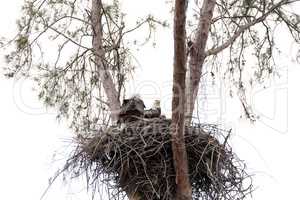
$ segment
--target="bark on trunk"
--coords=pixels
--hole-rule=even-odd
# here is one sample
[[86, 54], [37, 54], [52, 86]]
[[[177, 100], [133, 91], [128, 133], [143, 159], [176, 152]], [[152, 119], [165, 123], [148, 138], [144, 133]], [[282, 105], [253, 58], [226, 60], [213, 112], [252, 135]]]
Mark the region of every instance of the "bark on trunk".
[[173, 157], [176, 174], [176, 182], [177, 186], [176, 193], [176, 200], [191, 200], [192, 197], [191, 188], [188, 171], [188, 163], [186, 150], [184, 138], [184, 131], [185, 127], [184, 122], [185, 94], [185, 87], [186, 65], [186, 31], [185, 27], [186, 23], [186, 12], [188, 0], [176, 0], [175, 5], [174, 28], [174, 56], [173, 87], [172, 110], [172, 128], [171, 132], [172, 136], [172, 143]]
[[190, 124], [194, 109], [199, 88], [199, 85], [202, 72], [203, 65], [206, 57], [205, 50], [209, 33], [212, 18], [216, 2], [216, 0], [204, 0], [202, 5], [198, 28], [195, 38], [191, 45], [189, 52], [190, 58], [188, 66], [188, 70], [186, 82], [187, 86], [186, 97], [186, 108], [185, 112], [186, 120], [186, 124]]
[[104, 53], [102, 42], [103, 38], [102, 23], [101, 17], [102, 9], [102, 1], [100, 0], [93, 0], [92, 3], [91, 17], [93, 29], [93, 41], [92, 43], [95, 59], [94, 61], [97, 67], [99, 73], [100, 79], [107, 97], [112, 121], [113, 123], [117, 121], [120, 108], [120, 103], [118, 97], [118, 93], [117, 91], [111, 75], [109, 71], [105, 67], [102, 61], [104, 60], [102, 60]]

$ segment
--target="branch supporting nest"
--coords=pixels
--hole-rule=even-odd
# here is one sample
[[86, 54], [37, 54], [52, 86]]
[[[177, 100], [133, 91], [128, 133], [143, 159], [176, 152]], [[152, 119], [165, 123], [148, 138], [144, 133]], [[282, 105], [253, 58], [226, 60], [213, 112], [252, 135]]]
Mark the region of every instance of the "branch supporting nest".
[[[142, 200], [169, 200], [173, 199], [176, 192], [175, 171], [174, 171], [170, 130], [172, 129], [170, 120], [157, 118], [156, 119], [135, 121], [127, 124], [125, 128], [112, 127], [96, 135], [85, 138], [81, 138], [76, 140], [77, 147], [67, 162], [65, 169], [65, 173], [69, 173], [72, 178], [85, 174], [89, 185], [94, 189], [98, 187], [100, 182], [110, 186], [110, 192], [114, 199], [124, 199], [124, 191], [128, 194], [139, 196]], [[219, 129], [213, 125], [195, 124], [186, 128], [185, 133], [185, 140], [187, 151], [190, 177], [193, 193], [193, 199], [212, 200], [222, 199], [226, 200], [243, 199], [252, 191], [252, 185], [251, 178], [245, 171], [245, 164], [235, 156], [227, 142], [229, 132]]]

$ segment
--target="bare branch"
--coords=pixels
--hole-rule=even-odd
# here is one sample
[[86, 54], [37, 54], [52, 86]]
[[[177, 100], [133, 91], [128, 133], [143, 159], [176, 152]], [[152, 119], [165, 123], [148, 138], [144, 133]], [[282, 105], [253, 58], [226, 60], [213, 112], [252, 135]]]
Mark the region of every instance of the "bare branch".
[[263, 15], [249, 23], [245, 25], [239, 27], [239, 28], [234, 34], [234, 35], [230, 38], [224, 43], [218, 47], [211, 49], [206, 51], [205, 56], [215, 55], [219, 53], [233, 44], [240, 35], [246, 31], [251, 27], [255, 25], [264, 21], [269, 15], [273, 13], [276, 9], [285, 4], [284, 1], [280, 1], [280, 2], [270, 8], [269, 11], [264, 13]]

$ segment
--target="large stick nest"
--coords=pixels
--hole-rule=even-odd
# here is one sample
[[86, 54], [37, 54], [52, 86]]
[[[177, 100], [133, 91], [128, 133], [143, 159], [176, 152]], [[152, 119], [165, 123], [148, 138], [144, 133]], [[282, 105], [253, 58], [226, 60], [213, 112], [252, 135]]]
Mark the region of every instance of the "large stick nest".
[[[172, 146], [172, 138], [170, 132], [171, 121], [166, 119], [160, 119], [156, 119], [144, 120], [128, 123], [124, 128], [112, 127], [97, 134], [86, 138], [81, 137], [76, 140], [77, 147], [73, 154], [66, 164], [65, 170], [74, 177], [84, 174], [87, 175], [88, 185], [92, 185], [94, 190], [99, 186], [99, 182], [109, 185], [110, 191], [111, 199], [124, 199], [124, 194], [134, 194], [144, 200], [168, 200], [175, 199], [174, 195], [176, 191], [175, 171], [173, 163]], [[252, 189], [251, 179], [245, 171], [245, 164], [235, 156], [227, 142], [229, 132], [218, 129], [215, 125], [204, 125], [196, 124], [185, 128], [185, 142], [187, 150], [189, 171], [193, 194], [193, 199], [214, 200], [220, 199], [225, 200], [244, 199], [246, 195], [250, 193]]]

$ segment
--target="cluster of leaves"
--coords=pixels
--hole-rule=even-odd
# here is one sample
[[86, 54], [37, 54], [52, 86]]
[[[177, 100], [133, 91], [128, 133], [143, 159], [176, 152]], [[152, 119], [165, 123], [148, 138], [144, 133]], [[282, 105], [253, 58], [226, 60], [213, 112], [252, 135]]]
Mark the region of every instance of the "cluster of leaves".
[[[254, 120], [255, 117], [252, 112], [250, 106], [247, 102], [247, 90], [253, 86], [259, 85], [263, 83], [271, 77], [278, 75], [276, 59], [275, 57], [280, 54], [280, 47], [276, 46], [277, 36], [276, 31], [287, 30], [296, 43], [300, 44], [300, 16], [296, 9], [292, 8], [298, 0], [281, 0], [277, 1], [271, 0], [261, 0], [257, 1], [251, 0], [244, 0], [240, 1], [234, 0], [227, 1], [223, 0], [217, 0], [213, 19], [211, 23], [210, 36], [207, 45], [205, 70], [215, 78], [219, 73], [220, 79], [224, 78], [231, 87], [230, 94], [232, 96], [235, 90], [240, 99], [245, 111], [247, 117]], [[190, 38], [194, 37], [196, 24], [194, 23], [201, 15], [196, 13], [189, 22]]]
[[[37, 82], [40, 92], [39, 96], [46, 105], [57, 107], [59, 111], [58, 118], [65, 117], [69, 118], [72, 127], [77, 131], [88, 131], [95, 128], [97, 124], [106, 124], [109, 118], [105, 96], [99, 74], [94, 62], [94, 54], [92, 46], [93, 34], [93, 25], [91, 21], [91, 0], [26, 0], [22, 8], [22, 15], [17, 22], [18, 30], [17, 36], [6, 43], [0, 41], [2, 47], [9, 47], [10, 53], [5, 56], [8, 66], [6, 72], [6, 77], [14, 77], [20, 75], [32, 78]], [[276, 30], [284, 24], [296, 42], [300, 43], [300, 17], [291, 7], [297, 0], [261, 0], [257, 1], [249, 0], [238, 1], [234, 0], [227, 1], [223, 0], [217, 0], [207, 45], [205, 69], [215, 78], [217, 73], [231, 84], [230, 96], [235, 88], [247, 115], [251, 119], [255, 119], [247, 100], [247, 89], [256, 83], [260, 84], [271, 75], [276, 75], [276, 42]], [[152, 16], [139, 19], [134, 27], [127, 27], [124, 13], [120, 9], [120, 4], [119, 0], [113, 0], [111, 4], [105, 4], [100, 1], [102, 8], [101, 12], [103, 37], [103, 63], [105, 67], [111, 74], [120, 98], [124, 93], [124, 85], [134, 68], [130, 46], [138, 43], [134, 40], [132, 44], [125, 37], [130, 33], [138, 30], [144, 25], [148, 25], [149, 33], [145, 41], [149, 41], [157, 23], [167, 27], [167, 22], [161, 22]], [[188, 23], [189, 38], [193, 38], [197, 33], [201, 2], [196, 0], [190, 6], [193, 14]]]
[[[39, 94], [39, 98], [48, 106], [55, 107], [59, 111], [57, 117], [60, 118], [67, 118], [75, 132], [88, 132], [99, 129], [99, 127], [107, 124], [109, 120], [109, 115], [105, 96], [100, 79], [99, 72], [94, 62], [94, 54], [92, 45], [93, 35], [93, 25], [91, 21], [91, 1], [85, 0], [26, 0], [22, 8], [22, 17], [17, 21], [18, 31], [17, 36], [2, 46], [12, 51], [5, 56], [8, 65], [5, 72], [7, 77], [13, 77], [24, 76], [28, 78], [32, 78], [37, 82]], [[130, 74], [134, 69], [134, 65], [132, 61], [132, 56], [129, 50], [129, 42], [126, 42], [126, 36], [140, 27], [148, 24], [149, 30], [154, 28], [155, 21], [153, 17], [148, 16], [144, 19], [139, 21], [134, 27], [126, 27], [125, 24], [124, 14], [120, 11], [120, 2], [115, 0], [110, 4], [105, 4], [100, 1], [101, 7], [101, 15], [103, 38], [103, 63], [106, 69], [111, 75], [118, 93], [119, 99], [124, 92], [124, 85]]]

